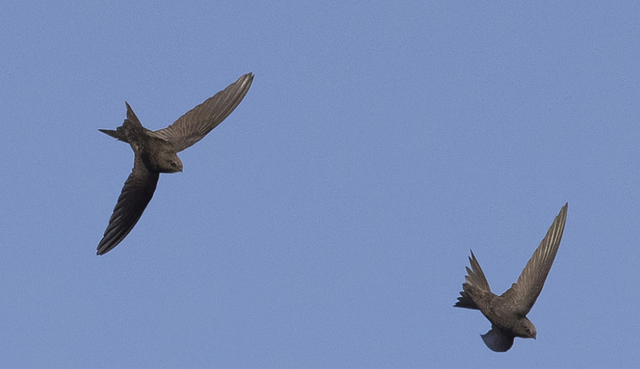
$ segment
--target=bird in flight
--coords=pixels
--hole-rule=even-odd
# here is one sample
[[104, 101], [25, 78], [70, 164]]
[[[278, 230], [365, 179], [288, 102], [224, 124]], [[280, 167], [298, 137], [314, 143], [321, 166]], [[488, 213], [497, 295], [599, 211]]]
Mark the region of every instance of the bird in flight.
[[511, 348], [515, 337], [530, 338], [536, 338], [536, 328], [526, 316], [533, 306], [542, 289], [559, 247], [565, 226], [568, 204], [565, 204], [549, 229], [546, 235], [523, 270], [516, 283], [512, 284], [511, 288], [499, 296], [491, 292], [488, 282], [472, 251], [469, 258], [471, 269], [466, 266], [467, 275], [455, 307], [474, 309], [480, 310], [485, 317], [492, 323], [492, 329], [487, 333], [481, 336], [485, 344], [492, 350], [498, 352], [505, 352]]
[[116, 247], [131, 231], [141, 216], [151, 199], [156, 188], [160, 173], [182, 172], [183, 164], [176, 154], [191, 146], [200, 140], [232, 113], [247, 93], [253, 81], [253, 74], [249, 73], [242, 76], [235, 82], [191, 110], [185, 114], [168, 127], [155, 131], [144, 128], [127, 102], [127, 116], [123, 124], [115, 130], [100, 129], [100, 131], [121, 141], [129, 143], [135, 154], [133, 169], [125, 183], [103, 236], [97, 248], [97, 255], [103, 255]]

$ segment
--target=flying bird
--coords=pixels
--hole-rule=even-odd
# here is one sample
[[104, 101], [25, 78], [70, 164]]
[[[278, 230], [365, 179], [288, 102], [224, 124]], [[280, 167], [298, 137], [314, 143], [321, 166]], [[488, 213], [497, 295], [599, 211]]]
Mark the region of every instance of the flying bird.
[[471, 269], [466, 267], [467, 275], [455, 307], [474, 309], [480, 310], [485, 317], [492, 323], [492, 329], [487, 333], [481, 336], [485, 344], [492, 350], [498, 352], [505, 352], [511, 348], [515, 337], [530, 338], [536, 338], [536, 329], [532, 323], [526, 316], [533, 306], [542, 289], [559, 247], [565, 226], [568, 204], [565, 204], [549, 229], [546, 235], [523, 270], [516, 283], [512, 284], [511, 288], [499, 296], [492, 293], [487, 280], [472, 251], [469, 258]]
[[150, 201], [156, 188], [160, 173], [182, 172], [183, 164], [176, 154], [191, 146], [200, 140], [232, 113], [247, 93], [253, 81], [253, 74], [249, 73], [242, 76], [235, 82], [191, 110], [185, 114], [168, 127], [155, 131], [144, 128], [130, 106], [126, 101], [127, 116], [122, 125], [115, 130], [100, 129], [100, 131], [121, 141], [129, 143], [135, 154], [133, 169], [125, 183], [107, 227], [97, 249], [97, 254], [102, 255], [113, 249], [129, 234], [139, 219]]

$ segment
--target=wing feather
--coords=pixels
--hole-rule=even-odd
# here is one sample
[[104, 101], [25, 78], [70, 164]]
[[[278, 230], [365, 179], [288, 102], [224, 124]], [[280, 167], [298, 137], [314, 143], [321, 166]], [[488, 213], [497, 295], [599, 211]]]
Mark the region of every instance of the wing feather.
[[239, 78], [238, 80], [191, 110], [178, 119], [171, 125], [167, 127], [153, 132], [152, 135], [166, 140], [172, 143], [176, 152], [179, 152], [191, 146], [200, 140], [230, 115], [243, 99], [247, 93], [252, 83], [253, 77], [253, 73], [248, 73]]
[[558, 250], [561, 240], [566, 221], [568, 204], [565, 204], [550, 227], [546, 235], [526, 265], [515, 284], [501, 296], [511, 306], [515, 309], [514, 313], [524, 316], [531, 310], [543, 287]]
[[108, 252], [118, 245], [131, 231], [140, 218], [151, 199], [156, 188], [159, 176], [158, 172], [149, 171], [142, 162], [136, 155], [132, 172], [124, 184], [123, 188], [103, 236], [97, 248], [97, 254], [102, 255]]

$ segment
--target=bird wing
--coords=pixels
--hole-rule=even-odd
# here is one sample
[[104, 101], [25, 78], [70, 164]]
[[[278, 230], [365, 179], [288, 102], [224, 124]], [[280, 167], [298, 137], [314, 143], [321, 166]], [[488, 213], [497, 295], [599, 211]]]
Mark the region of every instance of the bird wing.
[[488, 332], [481, 336], [485, 344], [492, 350], [496, 352], [505, 352], [509, 350], [512, 346], [514, 341], [515, 336], [507, 331], [500, 328], [492, 325], [492, 329]]
[[523, 270], [516, 283], [502, 295], [506, 304], [508, 304], [514, 309], [514, 313], [524, 316], [530, 311], [534, 304], [542, 289], [555, 257], [561, 241], [566, 220], [568, 204], [565, 204], [550, 227], [546, 235]]
[[179, 152], [191, 146], [200, 140], [224, 120], [240, 103], [250, 88], [253, 78], [253, 73], [248, 73], [239, 78], [238, 80], [191, 110], [181, 117], [171, 125], [165, 128], [153, 132], [152, 135], [163, 139], [172, 143], [176, 152]]
[[97, 248], [97, 255], [105, 254], [118, 245], [129, 233], [133, 228], [143, 213], [146, 207], [150, 201], [156, 188], [159, 176], [159, 172], [149, 171], [136, 153], [133, 170], [124, 185], [106, 229], [104, 235]]

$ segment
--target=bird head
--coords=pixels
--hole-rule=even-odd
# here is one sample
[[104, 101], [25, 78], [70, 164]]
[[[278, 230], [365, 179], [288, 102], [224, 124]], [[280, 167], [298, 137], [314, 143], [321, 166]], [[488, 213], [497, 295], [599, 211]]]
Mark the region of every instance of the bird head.
[[513, 330], [517, 336], [524, 338], [531, 338], [536, 339], [537, 332], [535, 327], [531, 321], [525, 317], [517, 321], [516, 325]]
[[174, 155], [174, 157], [169, 159], [168, 161], [168, 165], [171, 169], [166, 172], [182, 172], [183, 170], [183, 165], [181, 161], [177, 156], [178, 155]]
[[158, 158], [157, 169], [155, 168], [158, 172], [171, 173], [182, 172], [183, 168], [183, 164], [175, 152], [165, 152]]

